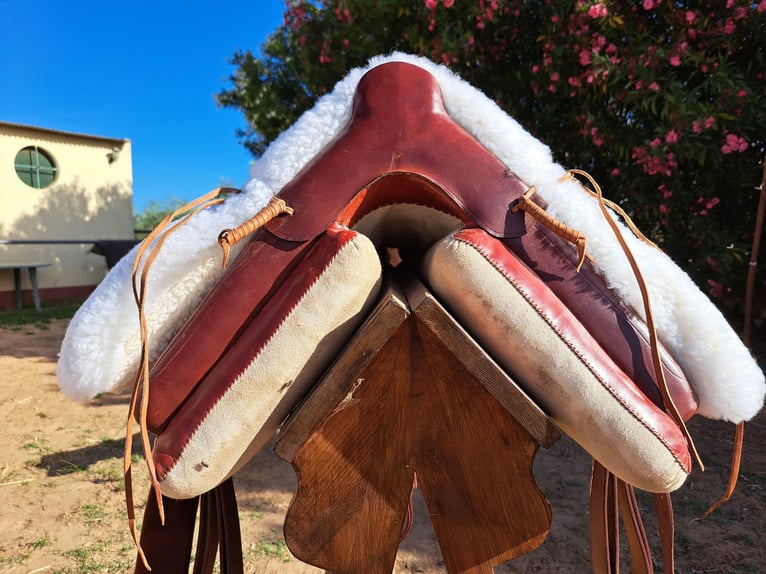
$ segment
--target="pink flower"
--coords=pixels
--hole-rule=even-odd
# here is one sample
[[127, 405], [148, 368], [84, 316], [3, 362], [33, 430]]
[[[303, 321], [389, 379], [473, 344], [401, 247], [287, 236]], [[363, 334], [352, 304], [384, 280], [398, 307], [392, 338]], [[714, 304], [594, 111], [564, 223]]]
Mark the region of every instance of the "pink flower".
[[696, 18], [696, 16], [694, 12], [690, 10], [686, 12], [686, 21], [689, 25], [690, 24], [694, 22]]
[[726, 292], [726, 293], [730, 292], [731, 288], [725, 288], [725, 286], [718, 282], [708, 278], [707, 282], [711, 296], [717, 298], [721, 296]]
[[720, 202], [720, 198], [716, 197], [712, 197], [706, 204], [706, 209], [711, 209], [715, 206]]
[[655, 138], [650, 142], [650, 146], [653, 148], [656, 148], [660, 146], [662, 142], [661, 141], [659, 138]]
[[608, 12], [607, 8], [602, 4], [598, 3], [593, 5], [589, 8], [588, 13], [591, 18], [599, 18], [607, 16]]
[[587, 50], [581, 50], [579, 56], [579, 60], [581, 65], [586, 66], [590, 64], [591, 62], [591, 52]]
[[652, 82], [647, 88], [651, 91], [659, 91], [659, 84], [656, 82]]
[[615, 177], [620, 175], [620, 173], [621, 173], [619, 168], [614, 168], [611, 173], [611, 175]]
[[444, 0], [444, 7], [447, 8], [451, 8], [454, 4], [454, 0]]
[[669, 144], [672, 144], [677, 143], [678, 139], [678, 134], [675, 130], [671, 130], [666, 134], [665, 138], [665, 142]]
[[669, 208], [664, 204], [660, 204], [658, 208], [659, 212], [662, 214], [666, 214], [669, 212]]
[[655, 5], [654, 0], [644, 0], [643, 2], [643, 6], [644, 10], [649, 10], [653, 9]]
[[742, 152], [746, 150], [748, 146], [748, 144], [746, 140], [740, 136], [733, 134], [727, 134], [725, 139], [725, 143], [721, 146], [721, 151], [723, 154], [727, 154], [735, 152]]
[[704, 124], [704, 128], [708, 129], [713, 126], [714, 122], [715, 122], [715, 118], [711, 116], [710, 116], [705, 119]]
[[430, 10], [434, 9], [436, 8], [438, 4], [438, 0], [425, 0], [425, 7]]
[[672, 66], [677, 67], [681, 65], [681, 61], [679, 56], [677, 55], [673, 55], [669, 60], [669, 62]]
[[551, 74], [550, 77], [551, 82], [558, 82], [560, 78], [560, 74], [557, 72], [555, 72]]
[[604, 142], [603, 136], [600, 135], [598, 128], [593, 127], [591, 130], [592, 141], [595, 146], [600, 147]]
[[766, 0], [762, 0], [758, 5], [756, 10], [760, 13], [766, 11]]

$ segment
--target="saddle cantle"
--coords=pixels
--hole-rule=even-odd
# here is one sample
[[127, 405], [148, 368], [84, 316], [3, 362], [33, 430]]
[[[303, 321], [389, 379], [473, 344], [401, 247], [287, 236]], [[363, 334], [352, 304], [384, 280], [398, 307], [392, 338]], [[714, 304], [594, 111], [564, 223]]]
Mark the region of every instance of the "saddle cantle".
[[[336, 356], [370, 310], [385, 275], [388, 250], [395, 250], [508, 373], [514, 377], [563, 430], [586, 449], [603, 469], [627, 483], [662, 495], [680, 487], [691, 469], [691, 456], [682, 423], [701, 409], [700, 391], [710, 412], [709, 389], [686, 377], [701, 370], [684, 358], [682, 369], [671, 351], [653, 340], [641, 307], [624, 298], [600, 260], [587, 258], [554, 229], [522, 207], [525, 200], [553, 213], [560, 213], [558, 186], [596, 212], [597, 200], [568, 181], [546, 185], [547, 195], [530, 196], [535, 176], [507, 159], [505, 150], [479, 140], [492, 129], [457, 123], [443, 97], [444, 70], [422, 61], [406, 62], [393, 60], [371, 66], [358, 80], [349, 113], [338, 132], [279, 189], [279, 196], [294, 212], [274, 218], [243, 241], [226, 269], [179, 323], [165, 328], [160, 353], [151, 370], [145, 423], [156, 436], [151, 457], [164, 496], [191, 500], [226, 482], [271, 437]], [[546, 165], [546, 181], [558, 181], [564, 170]], [[467, 96], [461, 83], [451, 94], [465, 108]], [[275, 144], [272, 159], [292, 141], [288, 136]], [[64, 354], [67, 373], [71, 371], [71, 350]], [[521, 152], [522, 159], [540, 151], [536, 148]], [[605, 247], [597, 242], [594, 252], [603, 253]], [[75, 319], [72, 336], [81, 328]]]

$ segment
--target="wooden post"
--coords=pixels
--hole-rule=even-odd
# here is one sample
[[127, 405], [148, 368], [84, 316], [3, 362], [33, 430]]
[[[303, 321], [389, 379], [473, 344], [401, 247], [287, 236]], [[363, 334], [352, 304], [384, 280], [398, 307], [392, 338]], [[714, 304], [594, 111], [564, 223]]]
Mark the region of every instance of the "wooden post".
[[557, 429], [418, 281], [406, 277], [387, 286], [378, 306], [285, 427], [275, 444], [275, 452], [294, 466], [298, 476], [298, 488], [285, 521], [285, 538], [295, 557], [333, 573], [390, 573], [393, 566], [415, 474], [422, 492], [449, 573], [491, 573], [494, 566], [528, 552], [540, 545], [550, 529], [551, 513], [547, 500], [534, 481], [532, 465], [538, 446], [549, 447], [559, 437]]

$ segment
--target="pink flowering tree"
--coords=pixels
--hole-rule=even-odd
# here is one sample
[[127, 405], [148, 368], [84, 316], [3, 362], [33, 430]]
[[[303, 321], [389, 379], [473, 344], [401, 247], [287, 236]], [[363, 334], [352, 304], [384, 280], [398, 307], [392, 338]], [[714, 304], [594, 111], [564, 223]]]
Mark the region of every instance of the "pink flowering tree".
[[229, 85], [218, 94], [219, 104], [240, 109], [248, 122], [241, 140], [256, 156], [352, 67], [364, 65], [370, 56], [397, 50], [420, 54], [446, 65], [488, 95], [533, 134], [551, 147], [555, 160], [567, 167], [586, 169], [598, 179], [608, 197], [619, 202], [650, 238], [659, 244], [728, 310], [741, 303], [757, 203], [757, 192], [766, 145], [766, 0], [722, 0], [702, 2], [659, 0], [460, 0], [287, 0], [283, 23], [255, 55], [248, 51], [233, 55], [235, 70]]

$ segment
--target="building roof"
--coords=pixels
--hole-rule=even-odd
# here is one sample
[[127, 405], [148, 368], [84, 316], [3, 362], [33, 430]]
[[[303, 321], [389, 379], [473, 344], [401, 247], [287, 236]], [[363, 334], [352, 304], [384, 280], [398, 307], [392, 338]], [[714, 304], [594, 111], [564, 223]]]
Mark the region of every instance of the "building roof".
[[80, 138], [84, 138], [112, 143], [117, 142], [122, 143], [131, 141], [126, 138], [116, 138], [87, 134], [67, 131], [10, 122], [0, 120], [0, 129], [4, 126], [43, 133], [58, 135], [62, 135]]

